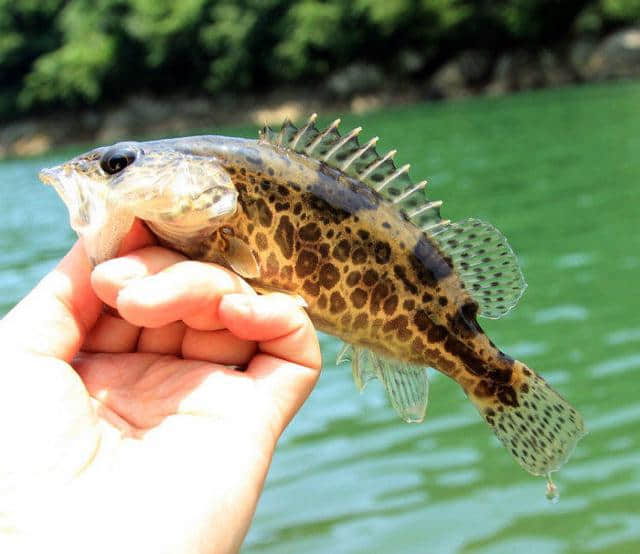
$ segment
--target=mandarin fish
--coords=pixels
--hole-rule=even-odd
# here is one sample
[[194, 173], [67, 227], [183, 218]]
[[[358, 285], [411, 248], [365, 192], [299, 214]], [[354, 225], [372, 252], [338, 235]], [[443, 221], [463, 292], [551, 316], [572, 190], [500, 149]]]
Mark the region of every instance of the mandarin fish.
[[428, 201], [424, 193], [426, 181], [415, 183], [408, 177], [409, 164], [397, 167], [393, 161], [395, 150], [379, 156], [375, 138], [363, 143], [358, 140], [359, 127], [342, 136], [338, 130], [339, 119], [323, 130], [316, 127], [314, 114], [300, 129], [287, 120], [278, 133], [265, 126], [257, 140], [215, 136], [199, 136], [143, 142], [124, 142], [94, 150], [40, 173], [41, 181], [53, 185], [68, 207], [72, 227], [84, 238], [87, 251], [94, 265], [114, 256], [135, 218], [142, 219], [162, 244], [193, 259], [223, 264], [247, 280], [258, 292], [281, 291], [296, 296], [305, 307], [316, 327], [345, 341], [339, 360], [350, 360], [356, 387], [361, 390], [374, 377], [383, 383], [393, 407], [407, 423], [423, 421], [428, 399], [427, 367], [435, 368], [456, 381], [519, 465], [534, 475], [549, 475], [565, 462], [585, 432], [582, 415], [530, 368], [499, 350], [478, 325], [477, 316], [500, 318], [516, 305], [526, 286], [516, 256], [502, 234], [489, 224], [473, 218], [454, 223], [440, 218], [441, 201]]

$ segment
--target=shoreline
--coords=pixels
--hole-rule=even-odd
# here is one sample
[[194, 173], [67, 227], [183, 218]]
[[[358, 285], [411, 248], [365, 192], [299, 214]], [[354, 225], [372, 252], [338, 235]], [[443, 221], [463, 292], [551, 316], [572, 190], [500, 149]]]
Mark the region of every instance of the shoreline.
[[191, 97], [184, 95], [159, 97], [143, 94], [131, 97], [118, 105], [21, 118], [3, 125], [0, 131], [0, 159], [28, 157], [43, 154], [52, 149], [80, 143], [111, 143], [124, 138], [147, 136], [176, 135], [228, 125], [259, 124], [279, 124], [287, 117], [298, 121], [313, 112], [324, 113], [348, 112], [361, 113], [376, 109], [426, 101], [436, 101], [477, 96], [500, 96], [531, 90], [613, 80], [640, 78], [640, 25], [619, 30], [597, 40], [590, 38], [578, 38], [570, 44], [535, 52], [519, 50], [494, 54], [481, 50], [466, 50], [455, 55], [424, 80], [396, 80], [373, 65], [355, 63], [333, 73], [321, 87], [288, 87], [262, 94], [250, 93]]

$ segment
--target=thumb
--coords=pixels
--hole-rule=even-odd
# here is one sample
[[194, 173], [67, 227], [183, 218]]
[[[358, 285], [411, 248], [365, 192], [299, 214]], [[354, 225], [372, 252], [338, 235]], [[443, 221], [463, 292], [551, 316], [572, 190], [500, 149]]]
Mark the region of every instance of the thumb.
[[90, 283], [91, 266], [80, 239], [52, 272], [46, 275], [36, 287], [20, 302], [14, 307], [0, 323], [3, 340], [9, 338], [8, 347], [31, 353], [45, 355], [70, 361], [79, 349], [88, 330], [92, 327], [101, 311], [102, 303], [93, 292]]
[[[92, 268], [80, 238], [54, 270], [44, 277], [38, 285], [0, 321], [0, 336], [6, 348], [53, 357], [69, 362], [80, 349], [88, 332], [94, 325], [102, 309], [102, 301], [94, 294], [90, 281]], [[129, 249], [151, 243], [152, 239], [148, 230], [138, 222], [133, 227], [123, 246]]]

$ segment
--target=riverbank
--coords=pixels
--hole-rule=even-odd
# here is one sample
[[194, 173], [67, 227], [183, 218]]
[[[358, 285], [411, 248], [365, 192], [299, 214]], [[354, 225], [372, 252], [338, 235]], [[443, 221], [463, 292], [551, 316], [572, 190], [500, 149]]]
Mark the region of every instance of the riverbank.
[[180, 135], [232, 124], [277, 124], [287, 117], [298, 119], [312, 112], [335, 113], [347, 111], [362, 112], [383, 107], [428, 100], [454, 99], [475, 95], [501, 95], [532, 89], [614, 79], [640, 79], [640, 26], [620, 30], [599, 39], [584, 37], [556, 47], [538, 51], [517, 50], [495, 53], [479, 49], [461, 51], [424, 79], [409, 78], [411, 66], [419, 61], [408, 56], [404, 62], [407, 66], [404, 78], [391, 77], [374, 65], [355, 63], [336, 72], [321, 86], [281, 89], [262, 94], [157, 97], [143, 94], [131, 97], [122, 104], [101, 109], [88, 109], [22, 119], [5, 125], [0, 130], [0, 158], [30, 156], [42, 154], [52, 148], [77, 143], [108, 143], [130, 137]]

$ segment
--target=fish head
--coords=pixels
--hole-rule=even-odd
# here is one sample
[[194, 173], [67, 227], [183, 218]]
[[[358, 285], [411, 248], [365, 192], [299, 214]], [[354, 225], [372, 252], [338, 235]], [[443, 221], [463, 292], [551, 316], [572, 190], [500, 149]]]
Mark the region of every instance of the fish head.
[[94, 265], [116, 256], [122, 242], [136, 217], [144, 220], [154, 229], [168, 229], [174, 242], [187, 242], [194, 237], [213, 232], [222, 225], [236, 210], [238, 193], [229, 174], [215, 157], [192, 154], [172, 147], [172, 141], [154, 141], [150, 142], [121, 142], [109, 147], [100, 147], [78, 156], [57, 166], [41, 170], [38, 176], [43, 183], [53, 186], [68, 208], [71, 226], [83, 240], [88, 256]]

